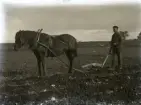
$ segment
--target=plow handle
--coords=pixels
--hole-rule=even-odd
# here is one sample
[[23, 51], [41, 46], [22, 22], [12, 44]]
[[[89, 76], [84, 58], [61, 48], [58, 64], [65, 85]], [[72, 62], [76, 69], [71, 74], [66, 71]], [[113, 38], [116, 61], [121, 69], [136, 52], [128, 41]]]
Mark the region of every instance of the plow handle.
[[108, 54], [105, 59], [101, 67], [102, 68], [103, 68], [109, 56], [109, 54]]

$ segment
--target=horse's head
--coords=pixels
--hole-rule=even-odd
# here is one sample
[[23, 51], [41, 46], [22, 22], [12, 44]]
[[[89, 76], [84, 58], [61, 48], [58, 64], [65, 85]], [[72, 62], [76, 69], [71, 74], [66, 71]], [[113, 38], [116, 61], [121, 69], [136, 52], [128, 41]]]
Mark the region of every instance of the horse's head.
[[17, 51], [22, 47], [23, 47], [23, 46], [25, 42], [23, 36], [23, 30], [22, 32], [21, 30], [17, 32], [15, 36], [14, 50]]

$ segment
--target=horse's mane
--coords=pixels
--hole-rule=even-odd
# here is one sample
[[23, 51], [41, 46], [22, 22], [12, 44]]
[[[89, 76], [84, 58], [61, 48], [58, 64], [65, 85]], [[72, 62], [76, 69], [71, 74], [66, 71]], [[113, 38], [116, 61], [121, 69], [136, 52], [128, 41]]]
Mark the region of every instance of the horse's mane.
[[[21, 34], [24, 38], [32, 38], [35, 37], [38, 34], [38, 31], [33, 31], [33, 30], [20, 30], [16, 33], [16, 37], [20, 37]], [[67, 35], [67, 36], [70, 36], [73, 37], [72, 35], [69, 34], [60, 34], [60, 35], [50, 35], [46, 33], [41, 32], [41, 36], [42, 36], [42, 38], [47, 38], [48, 37], [48, 38], [52, 38], [52, 39], [55, 38], [58, 39], [58, 38], [60, 39], [60, 38], [62, 39], [61, 37], [63, 37], [64, 38], [63, 36], [66, 36]], [[22, 33], [24, 33], [22, 34]], [[62, 36], [60, 37], [60, 36]]]
[[[36, 35], [38, 31], [28, 30], [20, 30], [17, 32], [25, 32], [36, 33]], [[49, 35], [49, 34], [41, 32], [41, 34], [48, 35]]]

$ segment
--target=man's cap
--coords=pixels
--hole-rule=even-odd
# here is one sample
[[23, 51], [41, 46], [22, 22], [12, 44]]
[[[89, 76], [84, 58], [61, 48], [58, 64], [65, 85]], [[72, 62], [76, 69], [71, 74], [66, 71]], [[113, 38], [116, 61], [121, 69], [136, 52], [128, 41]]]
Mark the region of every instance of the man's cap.
[[118, 28], [118, 26], [113, 26], [113, 28]]

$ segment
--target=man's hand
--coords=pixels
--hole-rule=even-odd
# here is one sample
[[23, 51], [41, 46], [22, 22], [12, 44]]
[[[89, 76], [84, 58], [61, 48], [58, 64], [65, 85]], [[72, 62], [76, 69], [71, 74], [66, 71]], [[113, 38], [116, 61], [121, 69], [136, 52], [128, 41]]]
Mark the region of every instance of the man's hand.
[[112, 49], [110, 47], [109, 52], [108, 54], [111, 55], [112, 53]]
[[111, 55], [112, 53], [110, 50], [108, 54]]
[[118, 43], [113, 43], [114, 46], [118, 45], [116, 44]]

